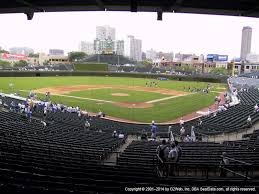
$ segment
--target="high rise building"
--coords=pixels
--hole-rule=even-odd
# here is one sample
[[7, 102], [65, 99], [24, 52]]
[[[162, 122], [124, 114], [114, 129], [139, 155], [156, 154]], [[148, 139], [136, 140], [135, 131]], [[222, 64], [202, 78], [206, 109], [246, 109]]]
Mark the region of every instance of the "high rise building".
[[29, 54], [33, 54], [34, 53], [33, 49], [26, 47], [13, 47], [9, 49], [11, 54], [22, 54], [28, 56]]
[[251, 46], [252, 32], [252, 28], [248, 26], [244, 26], [246, 27], [243, 27], [242, 32], [242, 37], [241, 48], [241, 52], [240, 57], [242, 61], [246, 60], [247, 55], [251, 52]]
[[96, 29], [96, 39], [103, 40], [108, 39], [115, 40], [115, 28], [109, 27], [111, 26], [105, 25], [107, 26], [97, 26]]
[[64, 50], [60, 49], [49, 49], [49, 55], [54, 56], [64, 56]]
[[95, 54], [111, 54], [116, 53], [117, 49], [117, 44], [115, 40], [115, 28], [109, 27], [111, 26], [105, 25], [107, 26], [97, 26], [96, 29], [96, 38], [94, 41], [94, 46], [93, 44]]
[[246, 58], [247, 61], [251, 63], [258, 63], [259, 61], [259, 55], [254, 53], [249, 53]]
[[125, 55], [131, 59], [133, 60], [140, 61], [142, 60], [142, 41], [139, 39], [135, 39], [135, 37], [130, 35], [128, 36], [127, 37], [127, 38], [125, 42]]
[[90, 55], [94, 54], [94, 44], [90, 42], [82, 41], [81, 41], [79, 45], [79, 51], [84, 52], [88, 55]]
[[146, 54], [146, 58], [149, 59], [153, 60], [157, 59], [157, 52], [155, 50], [151, 49], [149, 50], [147, 50]]
[[116, 54], [119, 55], [124, 55], [124, 41], [122, 40], [117, 40], [116, 43]]

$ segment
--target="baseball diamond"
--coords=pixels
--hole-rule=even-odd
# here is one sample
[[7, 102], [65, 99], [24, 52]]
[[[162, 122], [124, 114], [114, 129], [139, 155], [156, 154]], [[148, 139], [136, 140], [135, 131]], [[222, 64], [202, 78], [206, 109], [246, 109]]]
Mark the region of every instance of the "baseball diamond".
[[[210, 83], [211, 88], [209, 93], [202, 92], [209, 84], [204, 82], [169, 81], [161, 81], [152, 79], [138, 78], [101, 77], [90, 77], [55, 77], [11, 78], [0, 78], [0, 87], [4, 93], [16, 92], [25, 97], [32, 91], [36, 93], [39, 99], [43, 99], [46, 92], [50, 92], [51, 96], [51, 101], [58, 103], [66, 104], [74, 107], [78, 106], [89, 112], [96, 112], [101, 111], [114, 118], [128, 120], [134, 122], [142, 122], [147, 123], [154, 119], [159, 123], [168, 122], [208, 107], [214, 104], [214, 97], [225, 91], [225, 85], [217, 83]], [[157, 86], [150, 87], [146, 86], [146, 82], [157, 81]], [[14, 85], [12, 90], [8, 86], [11, 81]]]

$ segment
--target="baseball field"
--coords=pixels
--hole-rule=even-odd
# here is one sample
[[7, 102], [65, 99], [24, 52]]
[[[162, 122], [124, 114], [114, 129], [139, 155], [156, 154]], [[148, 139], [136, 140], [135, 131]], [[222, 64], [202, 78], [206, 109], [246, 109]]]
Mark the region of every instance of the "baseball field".
[[211, 88], [209, 93], [200, 92], [196, 92], [197, 88], [201, 90], [207, 88], [208, 82], [191, 82], [167, 80], [168, 81], [161, 81], [153, 79], [116, 77], [60, 77], [0, 77], [0, 91], [6, 93], [18, 93], [22, 96], [27, 97], [30, 91], [34, 91], [39, 99], [45, 99], [45, 92], [51, 92], [51, 102], [62, 103], [71, 106], [78, 106], [83, 110], [90, 112], [95, 112], [102, 111], [107, 115], [122, 119], [140, 122], [145, 122], [149, 123], [153, 120], [159, 123], [171, 121], [180, 117], [202, 109], [214, 103], [215, 96], [226, 90], [226, 84], [210, 83]]

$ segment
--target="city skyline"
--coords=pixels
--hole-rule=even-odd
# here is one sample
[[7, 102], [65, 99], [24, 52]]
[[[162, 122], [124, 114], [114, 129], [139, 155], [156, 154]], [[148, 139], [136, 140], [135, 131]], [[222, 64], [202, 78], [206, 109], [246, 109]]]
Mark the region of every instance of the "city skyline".
[[157, 21], [155, 13], [132, 13], [110, 12], [67, 12], [65, 13], [37, 13], [32, 21], [27, 21], [23, 14], [11, 14], [1, 15], [0, 19], [2, 26], [0, 36], [5, 38], [0, 38], [0, 47], [7, 49], [16, 46], [24, 46], [32, 48], [37, 52], [45, 52], [53, 48], [64, 49], [66, 53], [70, 51], [78, 50], [78, 43], [81, 41], [93, 41], [96, 35], [96, 26], [108, 25], [116, 29], [116, 40], [124, 40], [129, 35], [133, 35], [137, 38], [142, 40], [142, 47], [144, 52], [151, 49], [164, 52], [204, 54], [214, 53], [219, 54], [226, 54], [232, 57], [239, 57], [241, 49], [240, 44], [243, 26], [250, 26], [253, 30], [252, 44], [251, 53], [259, 53], [259, 45], [255, 43], [259, 41], [259, 27], [258, 23], [259, 19], [253, 18], [208, 15], [186, 14], [174, 14], [172, 13], [164, 14], [163, 21]]

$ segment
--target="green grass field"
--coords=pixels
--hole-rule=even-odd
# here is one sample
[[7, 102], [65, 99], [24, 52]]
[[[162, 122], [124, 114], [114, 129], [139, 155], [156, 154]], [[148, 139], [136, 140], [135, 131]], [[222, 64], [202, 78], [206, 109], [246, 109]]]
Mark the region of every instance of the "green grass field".
[[[172, 96], [153, 92], [136, 91], [124, 89], [115, 89], [105, 88], [87, 91], [77, 91], [71, 92], [65, 96], [56, 96], [52, 95], [51, 100], [58, 103], [62, 103], [73, 106], [79, 106], [84, 110], [95, 112], [101, 110], [108, 115], [125, 119], [141, 122], [145, 122], [150, 123], [151, 119], [157, 122], [166, 122], [201, 109], [207, 106], [214, 103], [214, 98], [219, 92], [223, 91], [226, 86], [225, 84], [213, 84], [213, 91], [208, 94], [200, 93], [192, 93], [189, 95], [170, 99], [153, 103], [153, 107], [147, 108], [134, 108], [118, 107], [111, 103], [101, 102], [88, 99], [95, 99], [106, 100], [116, 102], [145, 102]], [[40, 88], [60, 86], [85, 85], [114, 85], [137, 86], [145, 87], [146, 81], [155, 81], [151, 79], [108, 77], [21, 77], [17, 78], [3, 77], [0, 80], [0, 91], [8, 93], [17, 92], [24, 96], [28, 96], [28, 92], [23, 92], [19, 90], [35, 90]], [[157, 81], [159, 88], [176, 90], [179, 91], [188, 91], [188, 87], [194, 88], [206, 88], [208, 83], [200, 82], [168, 81]], [[111, 93], [125, 93], [130, 96], [112, 96]], [[8, 87], [11, 82], [15, 85], [13, 90]], [[74, 98], [72, 97], [80, 97], [83, 99]], [[38, 97], [42, 97], [44, 96], [39, 94]]]

